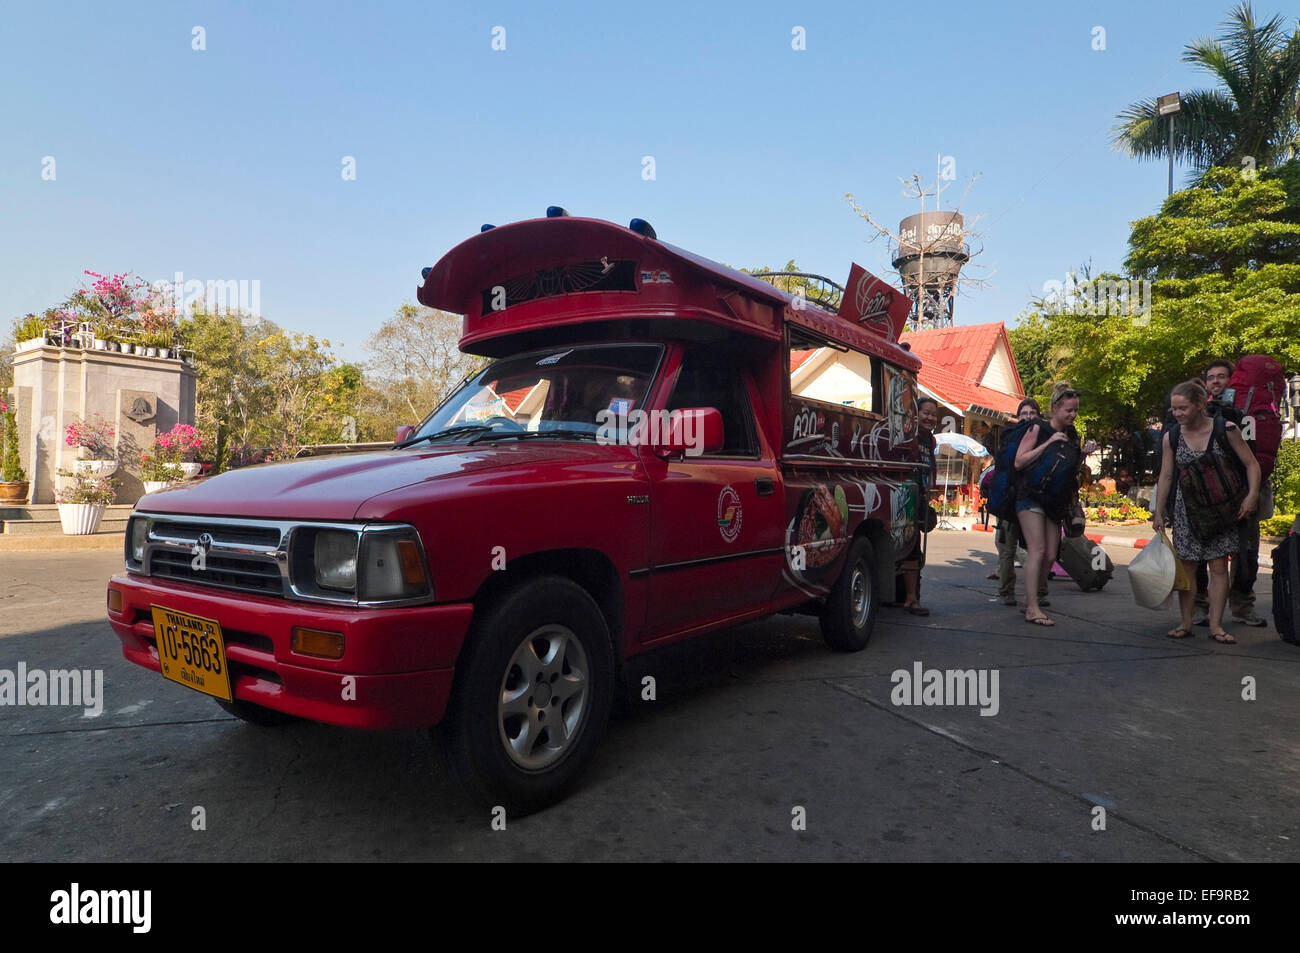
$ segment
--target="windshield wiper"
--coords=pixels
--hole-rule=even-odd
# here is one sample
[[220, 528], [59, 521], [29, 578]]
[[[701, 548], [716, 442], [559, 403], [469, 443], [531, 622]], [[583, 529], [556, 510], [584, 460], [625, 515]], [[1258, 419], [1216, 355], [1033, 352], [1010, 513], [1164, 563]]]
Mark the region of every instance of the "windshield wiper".
[[490, 433], [480, 433], [468, 440], [466, 444], [472, 444], [480, 440], [523, 439], [545, 438], [549, 437], [572, 438], [587, 438], [596, 439], [597, 433], [589, 431], [572, 429], [555, 429], [542, 431], [494, 431]]
[[474, 433], [480, 431], [491, 431], [493, 427], [483, 424], [465, 424], [448, 428], [429, 434], [412, 438], [394, 445], [394, 449], [403, 448], [424, 441], [465, 433]]

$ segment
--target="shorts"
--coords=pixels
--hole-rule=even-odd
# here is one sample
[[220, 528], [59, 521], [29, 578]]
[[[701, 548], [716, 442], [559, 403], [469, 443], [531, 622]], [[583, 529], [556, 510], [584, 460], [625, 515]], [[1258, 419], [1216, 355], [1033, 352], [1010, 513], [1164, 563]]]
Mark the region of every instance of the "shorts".
[[1036, 502], [1030, 499], [1024, 498], [1019, 498], [1016, 502], [1016, 512], [1031, 512], [1046, 516], [1044, 509]]

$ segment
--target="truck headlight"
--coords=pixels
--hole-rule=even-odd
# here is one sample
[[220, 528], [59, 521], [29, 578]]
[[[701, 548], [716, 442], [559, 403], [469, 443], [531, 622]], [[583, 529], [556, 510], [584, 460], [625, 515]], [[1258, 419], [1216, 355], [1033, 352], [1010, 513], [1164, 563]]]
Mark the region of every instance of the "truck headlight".
[[362, 535], [360, 581], [358, 601], [365, 602], [412, 599], [430, 595], [431, 588], [423, 554], [417, 535], [412, 527], [388, 529], [368, 530]]
[[148, 529], [148, 519], [143, 517], [135, 517], [131, 521], [129, 538], [131, 562], [142, 565], [143, 561]]
[[334, 530], [320, 530], [315, 533], [313, 560], [316, 584], [322, 588], [350, 592], [355, 591], [357, 578], [358, 535], [354, 532]]

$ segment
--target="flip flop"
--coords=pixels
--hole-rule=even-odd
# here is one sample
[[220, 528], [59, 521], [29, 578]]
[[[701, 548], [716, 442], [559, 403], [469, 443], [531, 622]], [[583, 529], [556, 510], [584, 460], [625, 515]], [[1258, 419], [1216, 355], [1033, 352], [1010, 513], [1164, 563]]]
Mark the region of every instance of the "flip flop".
[[1223, 644], [1237, 644], [1237, 640], [1229, 633], [1225, 631], [1217, 634], [1211, 632], [1208, 637], [1214, 641]]
[[1046, 627], [1051, 627], [1055, 626], [1055, 622], [1046, 616], [1037, 616], [1032, 618], [1028, 617], [1024, 617], [1027, 623], [1034, 624]]
[[905, 606], [905, 609], [911, 614], [918, 616], [927, 616], [930, 614], [930, 610], [921, 606], [916, 603]]
[[1183, 639], [1191, 637], [1194, 633], [1189, 629], [1181, 628], [1181, 627], [1166, 633], [1166, 637], [1173, 639]]

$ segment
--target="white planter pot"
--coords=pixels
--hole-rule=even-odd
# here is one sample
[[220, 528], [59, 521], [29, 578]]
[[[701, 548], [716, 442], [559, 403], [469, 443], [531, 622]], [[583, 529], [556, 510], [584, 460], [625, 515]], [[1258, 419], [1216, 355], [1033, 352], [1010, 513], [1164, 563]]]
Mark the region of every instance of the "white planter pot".
[[94, 349], [99, 350], [107, 350], [107, 342], [102, 339], [94, 339]]
[[166, 348], [160, 348], [158, 351], [158, 356], [165, 359], [170, 358], [171, 354], [170, 349]]
[[142, 481], [146, 494], [156, 492], [167, 489], [171, 484], [167, 481]]
[[198, 476], [201, 472], [202, 468], [201, 464], [197, 462], [182, 462], [179, 465], [184, 475], [188, 480]]
[[105, 505], [103, 504], [67, 503], [59, 503], [58, 507], [63, 531], [65, 535], [85, 535], [94, 534], [98, 529]]
[[95, 476], [106, 477], [112, 475], [118, 467], [118, 462], [114, 460], [95, 460], [78, 460], [74, 462], [74, 472], [82, 476]]
[[146, 356], [151, 357], [158, 357], [158, 349], [155, 347], [148, 347], [145, 352]]

